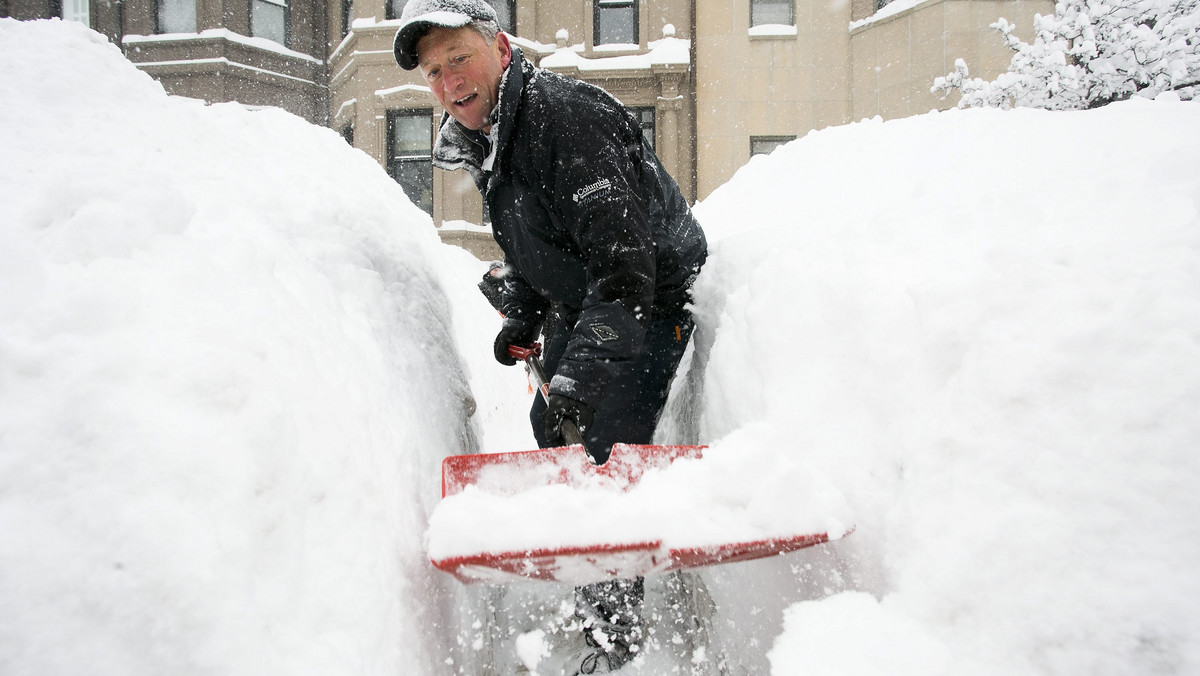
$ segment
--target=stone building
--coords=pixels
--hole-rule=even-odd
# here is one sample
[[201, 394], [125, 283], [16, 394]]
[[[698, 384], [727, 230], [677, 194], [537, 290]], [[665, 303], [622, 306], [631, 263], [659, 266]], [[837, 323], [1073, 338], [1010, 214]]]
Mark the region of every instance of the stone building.
[[[690, 200], [703, 199], [751, 158], [813, 130], [875, 116], [891, 119], [954, 105], [928, 92], [934, 78], [952, 71], [955, 58], [967, 59], [976, 75], [989, 79], [1006, 69], [1011, 55], [989, 25], [1002, 16], [1028, 29], [1035, 14], [1053, 12], [1053, 0], [851, 0], [493, 0], [504, 27], [529, 58], [542, 67], [601, 85], [634, 110], [662, 160]], [[377, 160], [431, 216], [443, 238], [486, 258], [496, 256], [478, 194], [465, 173], [433, 170], [430, 159], [434, 128], [442, 110], [417, 73], [402, 71], [392, 59], [392, 41], [404, 0], [0, 0], [0, 15], [24, 19], [54, 17], [82, 21], [122, 47], [128, 59], [161, 82], [169, 93], [212, 101], [235, 101], [254, 106], [276, 106], [341, 133], [348, 142]]]

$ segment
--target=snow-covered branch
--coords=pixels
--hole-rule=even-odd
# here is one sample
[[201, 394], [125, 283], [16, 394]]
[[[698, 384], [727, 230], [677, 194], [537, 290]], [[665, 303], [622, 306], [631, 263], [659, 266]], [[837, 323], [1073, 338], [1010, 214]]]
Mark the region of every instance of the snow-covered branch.
[[1061, 0], [1053, 16], [1035, 16], [1033, 42], [1026, 43], [1014, 34], [1015, 25], [1002, 18], [992, 25], [1014, 54], [1007, 72], [990, 82], [970, 77], [966, 62], [957, 59], [954, 72], [935, 80], [931, 91], [945, 95], [957, 90], [962, 94], [958, 107], [1033, 107], [1055, 110], [1093, 108], [1136, 95], [1150, 97], [1173, 90], [1183, 98], [1193, 98], [1200, 75], [1200, 0]]

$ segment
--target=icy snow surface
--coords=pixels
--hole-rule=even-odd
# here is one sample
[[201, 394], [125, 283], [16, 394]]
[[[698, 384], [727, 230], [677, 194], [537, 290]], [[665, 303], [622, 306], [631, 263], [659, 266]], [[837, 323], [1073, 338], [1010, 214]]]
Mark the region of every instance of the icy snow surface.
[[[471, 592], [429, 567], [422, 542], [438, 495], [438, 461], [450, 452], [530, 449], [525, 377], [490, 358], [497, 318], [473, 286], [486, 265], [439, 243], [430, 224], [374, 162], [331, 133], [279, 112], [172, 99], [99, 37], [74, 23], [0, 21], [0, 85], [15, 101], [0, 115], [0, 459], [0, 672], [6, 674], [470, 674], [486, 640], [459, 609], [472, 606]], [[789, 467], [830, 487], [852, 512], [857, 531], [839, 542], [765, 561], [716, 567], [702, 574], [718, 605], [719, 648], [743, 674], [1200, 674], [1200, 490], [1200, 104], [1139, 100], [1082, 113], [963, 111], [824, 129], [753, 161], [697, 208], [713, 247], [697, 289], [698, 337], [659, 433], [665, 441], [725, 447], [726, 483], [695, 488], [746, 502]], [[510, 663], [537, 666], [552, 636], [516, 627]], [[517, 538], [526, 522], [499, 524]]]

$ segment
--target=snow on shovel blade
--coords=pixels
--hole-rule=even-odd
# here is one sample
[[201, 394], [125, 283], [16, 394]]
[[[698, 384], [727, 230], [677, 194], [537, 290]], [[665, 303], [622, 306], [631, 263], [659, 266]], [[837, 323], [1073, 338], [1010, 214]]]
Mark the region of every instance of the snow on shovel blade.
[[[626, 578], [672, 570], [761, 558], [820, 544], [831, 539], [828, 533], [803, 533], [698, 546], [665, 546], [658, 537], [632, 542], [590, 541], [515, 547], [496, 546], [493, 538], [486, 547], [448, 553], [431, 553], [431, 563], [465, 583], [500, 583], [523, 579], [585, 584], [605, 579]], [[638, 484], [647, 471], [664, 467], [681, 458], [700, 459], [704, 446], [615, 445], [610, 459], [602, 466], [592, 465], [580, 446], [507, 453], [450, 456], [443, 461], [443, 499], [452, 498], [471, 488], [498, 496], [514, 496], [546, 486], [561, 485], [568, 488], [623, 492]], [[522, 544], [538, 541], [534, 534]], [[835, 539], [846, 533], [835, 533]]]
[[646, 471], [664, 467], [679, 458], [700, 458], [703, 447], [695, 446], [639, 445], [617, 444], [607, 462], [599, 466], [592, 464], [580, 445], [516, 452], [449, 456], [443, 460], [443, 498], [458, 494], [469, 485], [500, 494], [511, 495], [549, 484], [584, 485], [590, 481], [617, 490], [626, 490], [638, 482]]

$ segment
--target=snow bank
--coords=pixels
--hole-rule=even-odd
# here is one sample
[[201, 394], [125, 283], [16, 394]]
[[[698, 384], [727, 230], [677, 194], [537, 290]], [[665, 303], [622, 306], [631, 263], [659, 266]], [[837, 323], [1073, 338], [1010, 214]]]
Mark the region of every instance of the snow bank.
[[257, 111], [169, 97], [98, 35], [72, 23], [0, 21], [0, 89], [10, 94], [0, 119], [0, 397], [0, 670], [7, 674], [433, 674], [445, 669], [450, 634], [438, 630], [450, 584], [430, 571], [421, 547], [427, 509], [436, 498], [437, 462], [474, 443], [467, 421], [471, 401], [451, 338], [450, 308], [434, 269], [460, 267], [461, 259], [445, 257], [428, 220], [368, 156], [348, 148], [337, 135], [277, 110]]
[[675, 397], [673, 430], [693, 419], [704, 442], [754, 423], [784, 429], [797, 452], [845, 493], [858, 518], [856, 534], [826, 549], [756, 568], [792, 606], [781, 630], [782, 609], [746, 572], [713, 571], [709, 581], [729, 624], [747, 633], [736, 648], [748, 664], [772, 638], [771, 672], [782, 676], [818, 670], [824, 674], [1194, 673], [1200, 669], [1200, 574], [1200, 490], [1200, 123], [1200, 104], [1138, 100], [1082, 113], [957, 111], [883, 123], [878, 120], [816, 132], [748, 165], [696, 210], [716, 244], [698, 285], [700, 335], [693, 373]]

